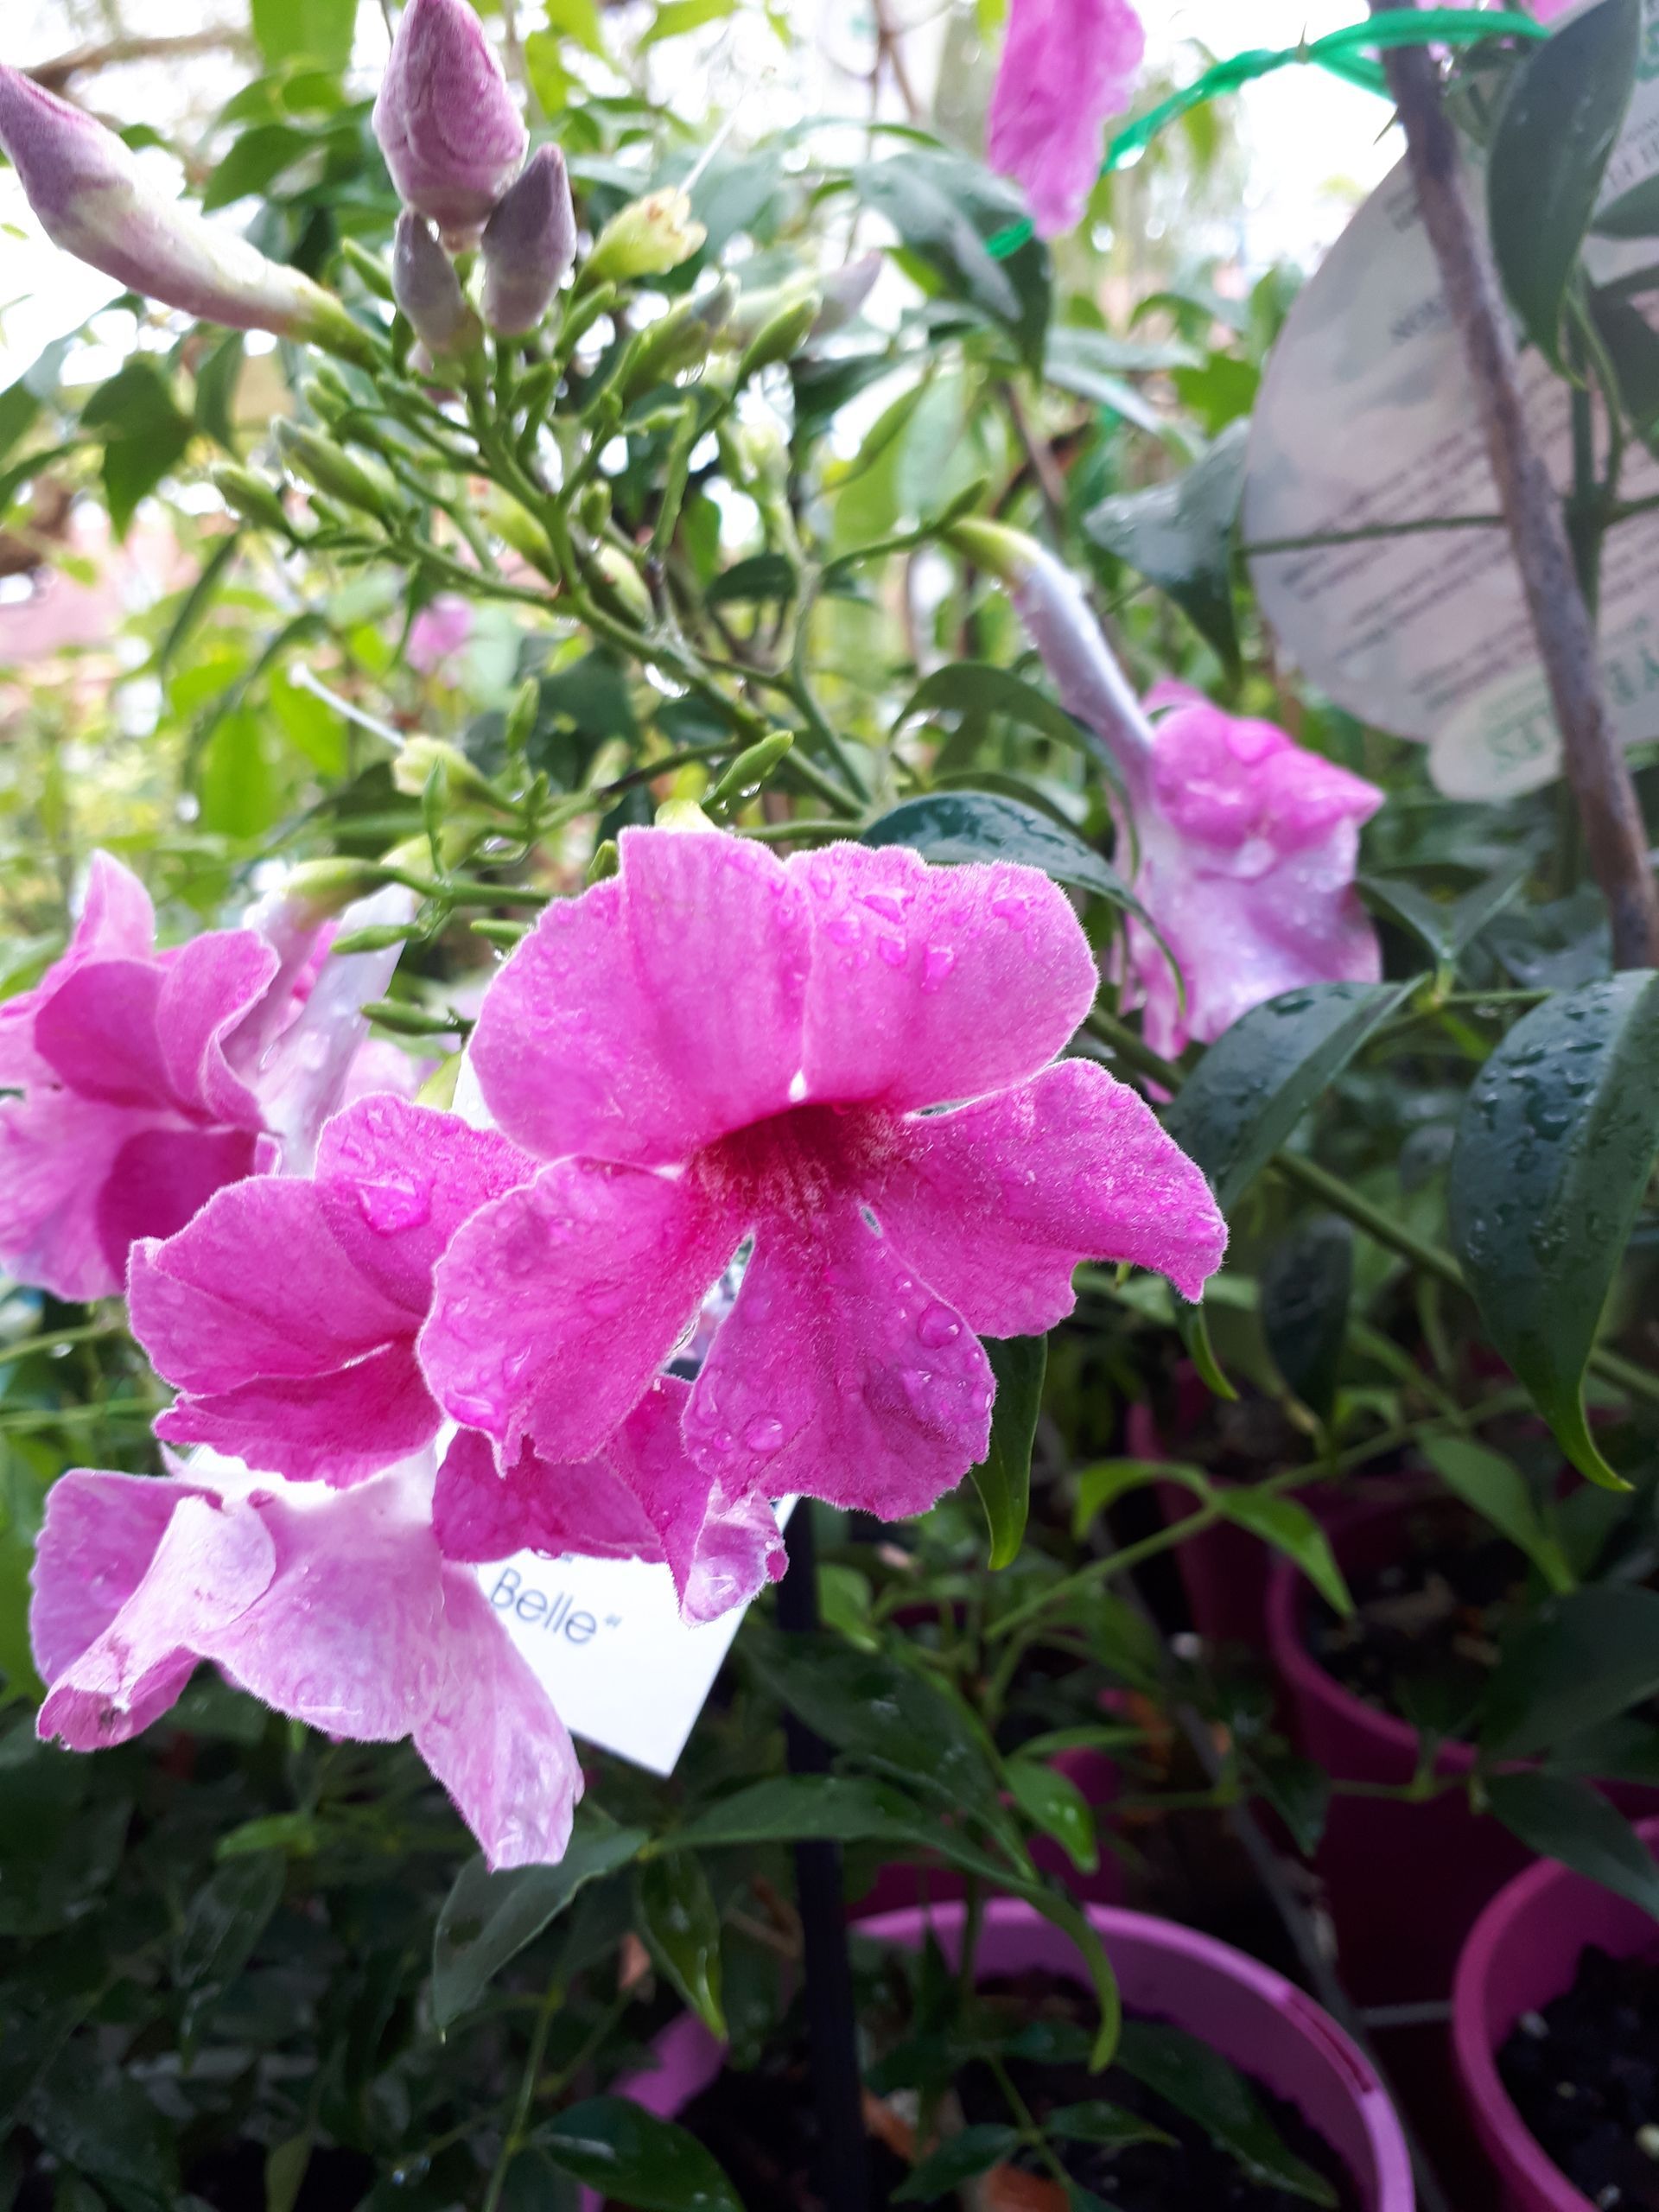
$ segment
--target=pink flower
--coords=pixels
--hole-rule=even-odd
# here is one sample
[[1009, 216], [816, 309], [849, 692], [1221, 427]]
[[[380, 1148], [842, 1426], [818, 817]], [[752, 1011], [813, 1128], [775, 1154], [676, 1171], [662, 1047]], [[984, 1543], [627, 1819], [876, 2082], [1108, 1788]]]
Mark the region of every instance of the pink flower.
[[432, 1529], [433, 1465], [428, 1456], [346, 1491], [199, 1464], [163, 1479], [88, 1471], [69, 1471], [51, 1490], [33, 1573], [32, 1644], [49, 1692], [39, 1714], [39, 1734], [86, 1751], [130, 1739], [172, 1706], [201, 1660], [282, 1713], [332, 1734], [370, 1742], [409, 1738], [453, 1798], [493, 1867], [557, 1860], [566, 1846], [582, 1778], [568, 1732], [491, 1608], [470, 1568], [447, 1561]]
[[411, 625], [404, 653], [409, 663], [421, 675], [430, 676], [467, 645], [473, 633], [475, 616], [469, 602], [456, 594], [441, 594], [416, 614]]
[[[272, 1137], [302, 1151], [365, 1033], [359, 1006], [378, 989], [396, 952], [335, 963], [319, 995], [296, 1019], [280, 951], [255, 927], [207, 933], [171, 950], [156, 951], [151, 904], [137, 880], [105, 854], [94, 855], [84, 908], [67, 950], [36, 988], [0, 1007], [0, 1084], [23, 1094], [0, 1102], [0, 1260], [15, 1276], [70, 1299], [92, 1299], [120, 1291], [132, 1242], [181, 1229], [217, 1189], [251, 1174]], [[382, 918], [371, 902], [357, 918]]]
[[1130, 0], [1012, 0], [1006, 40], [989, 111], [988, 150], [992, 167], [1018, 180], [1026, 191], [1037, 230], [1044, 237], [1058, 236], [1077, 226], [1100, 170], [1104, 120], [1128, 106], [1144, 58], [1144, 32]]
[[1378, 788], [1300, 747], [1271, 723], [1229, 716], [1187, 686], [1165, 683], [1147, 696], [1147, 709], [1170, 708], [1154, 728], [1119, 670], [1074, 576], [1034, 541], [997, 524], [959, 524], [956, 539], [977, 564], [1001, 576], [1068, 711], [1094, 736], [1127, 792], [1131, 818], [1122, 850], [1139, 845], [1131, 885], [1168, 947], [1185, 982], [1185, 1004], [1155, 936], [1132, 918], [1126, 932], [1131, 1003], [1142, 1003], [1147, 1040], [1164, 1054], [1178, 1053], [1192, 1037], [1209, 1043], [1251, 1007], [1290, 989], [1322, 981], [1376, 981], [1381, 974], [1377, 937], [1353, 887], [1360, 827], [1383, 802]]
[[529, 137], [493, 49], [468, 0], [409, 0], [397, 25], [388, 64], [373, 109], [373, 127], [399, 196], [409, 206], [435, 223], [451, 245], [470, 245], [523, 165]]
[[550, 909], [491, 984], [471, 1047], [485, 1102], [507, 1136], [546, 1163], [533, 1180], [486, 1205], [458, 1231], [440, 1264], [420, 1356], [433, 1391], [454, 1418], [492, 1438], [500, 1465], [513, 1470], [527, 1446], [556, 1463], [586, 1459], [632, 1412], [741, 1244], [754, 1240], [740, 1291], [685, 1404], [681, 1424], [689, 1459], [728, 1503], [798, 1490], [897, 1518], [923, 1511], [984, 1454], [995, 1384], [977, 1336], [1042, 1332], [1071, 1310], [1076, 1262], [1102, 1255], [1161, 1268], [1191, 1296], [1218, 1262], [1226, 1233], [1203, 1179], [1135, 1095], [1087, 1061], [1049, 1065], [1089, 1007], [1097, 980], [1085, 939], [1063, 893], [1022, 867], [931, 868], [911, 851], [839, 845], [785, 863], [756, 845], [719, 834], [625, 830], [619, 875]]
[[189, 207], [166, 200], [149, 188], [126, 145], [95, 119], [47, 91], [15, 67], [0, 65], [0, 141], [44, 230], [57, 245], [136, 291], [187, 313], [232, 327], [258, 328], [298, 337], [350, 337], [353, 327], [338, 302], [296, 269], [271, 262], [234, 232], [207, 221]]

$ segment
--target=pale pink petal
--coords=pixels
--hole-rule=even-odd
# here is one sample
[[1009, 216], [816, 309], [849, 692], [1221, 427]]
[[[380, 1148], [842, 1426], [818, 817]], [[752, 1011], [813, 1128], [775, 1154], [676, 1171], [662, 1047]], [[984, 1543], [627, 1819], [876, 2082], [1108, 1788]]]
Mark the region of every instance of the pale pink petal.
[[337, 1485], [354, 1484], [427, 1446], [441, 1427], [441, 1413], [427, 1389], [415, 1357], [411, 1330], [393, 1343], [334, 1369], [301, 1376], [257, 1376], [227, 1391], [181, 1395], [155, 1423], [157, 1436], [176, 1444], [205, 1444], [257, 1467], [274, 1470], [297, 1482], [320, 1481]]
[[1044, 1334], [1074, 1308], [1071, 1274], [1080, 1261], [1128, 1262], [1164, 1273], [1192, 1300], [1220, 1262], [1226, 1228], [1200, 1170], [1170, 1139], [1141, 1096], [1092, 1063], [1073, 1058], [1045, 1071], [1029, 1084], [951, 1113], [918, 1116], [902, 1122], [884, 1179], [865, 1192], [894, 1247], [910, 1267], [963, 1315], [977, 1335], [997, 1337]]
[[535, 1181], [486, 1205], [459, 1230], [435, 1273], [433, 1310], [419, 1339], [420, 1357], [432, 1391], [454, 1420], [492, 1436], [503, 1465], [514, 1465], [527, 1439], [547, 1460], [575, 1462], [595, 1455], [637, 1403], [739, 1243], [744, 1229], [690, 1185], [635, 1169], [571, 1160], [544, 1169]]
[[527, 1549], [555, 1556], [568, 1551], [599, 1557], [658, 1559], [661, 1551], [657, 1535], [640, 1503], [607, 1457], [574, 1465], [550, 1464], [527, 1446], [508, 1471], [499, 1470], [490, 1440], [479, 1431], [462, 1428], [452, 1441], [439, 1471], [433, 1510], [434, 1530], [441, 1549], [449, 1560], [477, 1563], [495, 1561]]
[[765, 1496], [731, 1495], [689, 1459], [681, 1427], [691, 1390], [678, 1380], [660, 1377], [614, 1439], [607, 1453], [643, 1507], [673, 1574], [687, 1620], [706, 1621], [753, 1599], [768, 1580], [780, 1580], [788, 1561], [775, 1516]]
[[1080, 219], [1101, 167], [1104, 120], [1128, 106], [1144, 56], [1144, 34], [1130, 0], [1012, 0], [1004, 48], [989, 111], [988, 147], [991, 165], [1023, 184], [1039, 232], [1052, 237], [1071, 230]]
[[154, 946], [154, 912], [143, 886], [129, 870], [101, 850], [92, 855], [85, 899], [66, 950], [35, 988], [0, 1004], [0, 1084], [40, 1081], [48, 1071], [33, 1046], [35, 1015], [68, 976], [91, 959], [117, 957], [145, 958]]
[[924, 1512], [984, 1456], [995, 1383], [980, 1344], [963, 1319], [914, 1276], [890, 1243], [870, 1230], [850, 1194], [800, 1219], [775, 1215], [761, 1222], [741, 1291], [693, 1390], [683, 1427], [691, 1458], [729, 1495], [800, 1491], [893, 1521]]
[[311, 1182], [261, 1176], [220, 1192], [182, 1232], [162, 1243], [145, 1242], [132, 1255], [129, 1292], [134, 1331], [162, 1376], [180, 1389], [198, 1393], [229, 1391], [256, 1376], [316, 1376], [412, 1333], [415, 1317], [348, 1264], [327, 1222], [321, 1193]]
[[636, 1164], [671, 1164], [728, 1132], [785, 1109], [800, 1060], [802, 1018], [810, 948], [807, 906], [798, 879], [759, 845], [724, 835], [624, 830], [620, 874], [573, 901], [555, 901], [489, 987], [471, 1046], [471, 1059], [493, 1117], [511, 1137], [544, 1160], [578, 1154]]
[[429, 1302], [433, 1270], [460, 1225], [486, 1204], [531, 1178], [537, 1164], [495, 1131], [476, 1129], [456, 1116], [382, 1094], [364, 1098], [325, 1124], [318, 1145], [315, 1173], [324, 1219], [353, 1267], [389, 1298], [414, 1314], [423, 1315]]
[[[59, 1736], [73, 1749], [90, 1750], [125, 1740], [140, 1732], [177, 1699], [200, 1657], [209, 1654], [217, 1635], [246, 1612], [270, 1586], [276, 1561], [272, 1541], [257, 1516], [238, 1505], [222, 1507], [200, 1493], [175, 1491], [175, 1507], [141, 1581], [99, 1635], [54, 1680], [37, 1720], [42, 1738]], [[54, 1549], [47, 1548], [36, 1570], [37, 1590], [60, 1572]], [[123, 1497], [117, 1509], [130, 1526], [130, 1503]]]
[[781, 1580], [788, 1566], [788, 1554], [771, 1502], [759, 1495], [729, 1497], [717, 1484], [709, 1490], [709, 1503], [683, 1575], [677, 1575], [683, 1617], [692, 1625], [708, 1622], [751, 1601], [769, 1582]]
[[1200, 698], [1166, 715], [1158, 725], [1153, 761], [1155, 804], [1184, 837], [1219, 848], [1235, 850], [1257, 840], [1279, 855], [1298, 851], [1327, 836], [1339, 823], [1363, 823], [1382, 804], [1382, 790], [1295, 743], [1286, 733], [1265, 721], [1235, 717]]
[[62, 1475], [48, 1491], [44, 1519], [31, 1571], [30, 1640], [41, 1677], [51, 1684], [100, 1637], [140, 1586], [181, 1494], [180, 1484], [149, 1478], [73, 1469]]
[[806, 1012], [804, 1069], [809, 1099], [878, 1102], [900, 1110], [980, 1096], [1032, 1074], [1055, 1057], [1090, 1008], [1099, 981], [1086, 938], [1063, 892], [1036, 869], [1006, 863], [936, 868], [906, 849], [837, 844], [787, 864], [811, 897], [814, 925], [813, 966]]
[[582, 1771], [568, 1733], [546, 1693], [497, 1619], [474, 1575], [458, 1567], [442, 1572], [443, 1673], [431, 1709], [413, 1730], [416, 1745], [465, 1819], [493, 1869], [553, 1862], [562, 1858], [569, 1843], [575, 1806], [582, 1793]]

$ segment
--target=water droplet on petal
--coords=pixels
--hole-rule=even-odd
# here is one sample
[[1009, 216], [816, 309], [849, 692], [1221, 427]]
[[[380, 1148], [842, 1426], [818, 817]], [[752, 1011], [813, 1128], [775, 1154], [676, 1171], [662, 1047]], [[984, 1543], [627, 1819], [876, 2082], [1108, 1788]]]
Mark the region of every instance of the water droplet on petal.
[[925, 1308], [918, 1319], [917, 1334], [922, 1344], [931, 1349], [941, 1349], [957, 1339], [961, 1333], [961, 1324], [947, 1306], [936, 1302]]
[[906, 961], [908, 948], [905, 938], [884, 932], [878, 937], [876, 949], [883, 963], [893, 969], [903, 968]]
[[357, 1193], [358, 1206], [368, 1225], [380, 1234], [391, 1234], [423, 1225], [431, 1217], [432, 1193], [429, 1184], [395, 1180], [358, 1185]]
[[956, 952], [949, 945], [931, 945], [927, 948], [924, 957], [922, 983], [923, 991], [930, 994], [938, 988], [950, 974], [956, 963]]
[[744, 1432], [744, 1443], [751, 1452], [769, 1457], [781, 1448], [785, 1440], [785, 1429], [780, 1421], [771, 1415], [758, 1415], [748, 1423]]

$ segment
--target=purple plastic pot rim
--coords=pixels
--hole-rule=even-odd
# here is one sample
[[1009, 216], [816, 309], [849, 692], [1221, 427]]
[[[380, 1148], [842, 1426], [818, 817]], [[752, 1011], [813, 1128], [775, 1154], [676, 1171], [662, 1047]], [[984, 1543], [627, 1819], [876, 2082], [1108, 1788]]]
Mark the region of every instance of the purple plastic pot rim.
[[[1266, 1607], [1269, 1653], [1274, 1665], [1297, 1697], [1317, 1702], [1341, 1716], [1346, 1725], [1403, 1758], [1416, 1762], [1421, 1732], [1408, 1722], [1379, 1712], [1345, 1688], [1313, 1656], [1302, 1638], [1300, 1613], [1301, 1572], [1286, 1555], [1276, 1556], [1269, 1571]], [[1404, 1509], [1399, 1498], [1361, 1509], [1330, 1532], [1340, 1563], [1342, 1540], [1349, 1534], [1397, 1515]], [[1438, 1750], [1434, 1764], [1436, 1774], [1464, 1776], [1472, 1770], [1476, 1753], [1469, 1745], [1446, 1744]]]
[[[1494, 1960], [1513, 1938], [1513, 1931], [1543, 1893], [1558, 1885], [1565, 1888], [1586, 1879], [1557, 1861], [1541, 1859], [1502, 1888], [1484, 1910], [1467, 1938], [1459, 1961], [1452, 1992], [1452, 2033], [1456, 2067], [1490, 2155], [1495, 2140], [1532, 2190], [1562, 2212], [1594, 2212], [1594, 2208], [1549, 2158], [1509, 2097], [1497, 2069], [1495, 2050], [1485, 2030], [1485, 1986]], [[1659, 1852], [1659, 1815], [1637, 1823], [1637, 1832], [1650, 1848]]]
[[[1171, 1921], [1125, 1908], [1091, 1904], [1081, 1908], [1109, 1951], [1114, 1938], [1152, 1943], [1239, 1982], [1274, 2009], [1290, 2016], [1305, 2038], [1340, 2075], [1359, 2117], [1375, 2174], [1376, 2212], [1413, 2212], [1415, 2201], [1409, 2154], [1398, 2119], [1374, 2070], [1351, 2039], [1306, 1993], [1269, 1967], [1216, 1938]], [[628, 2077], [616, 2090], [661, 2114], [677, 2111], [710, 2082], [720, 2068], [721, 2048], [696, 2018], [684, 2014], [659, 2036], [657, 2049], [665, 2063], [654, 2073]], [[897, 1909], [858, 1922], [859, 1936], [917, 1949], [929, 1927], [946, 1939], [960, 1933], [967, 1908], [960, 1899]], [[1051, 1924], [1022, 1899], [998, 1897], [987, 1901], [984, 1922], [992, 1928], [1049, 1928]], [[602, 2199], [584, 2190], [582, 2212], [600, 2212]]]

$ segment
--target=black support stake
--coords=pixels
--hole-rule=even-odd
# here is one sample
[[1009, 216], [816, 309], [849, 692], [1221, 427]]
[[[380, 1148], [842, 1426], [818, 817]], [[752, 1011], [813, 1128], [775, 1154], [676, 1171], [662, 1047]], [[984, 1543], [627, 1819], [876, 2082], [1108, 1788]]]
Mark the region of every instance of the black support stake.
[[[868, 2146], [863, 2123], [853, 1985], [843, 1896], [841, 1848], [830, 1840], [800, 1841], [794, 1849], [804, 1949], [804, 1991], [810, 2064], [821, 2144], [819, 2182], [828, 2212], [869, 2212]], [[787, 1532], [789, 1566], [778, 1593], [778, 1623], [786, 1633], [810, 1634], [819, 1627], [812, 1502], [803, 1498], [791, 1516]], [[791, 1713], [785, 1718], [788, 1767], [792, 1774], [817, 1775], [829, 1770], [830, 1748]]]

